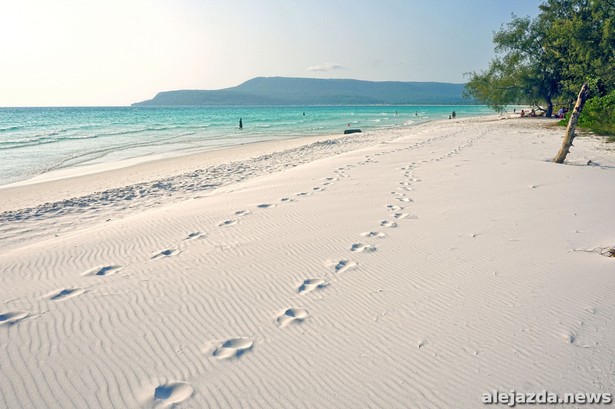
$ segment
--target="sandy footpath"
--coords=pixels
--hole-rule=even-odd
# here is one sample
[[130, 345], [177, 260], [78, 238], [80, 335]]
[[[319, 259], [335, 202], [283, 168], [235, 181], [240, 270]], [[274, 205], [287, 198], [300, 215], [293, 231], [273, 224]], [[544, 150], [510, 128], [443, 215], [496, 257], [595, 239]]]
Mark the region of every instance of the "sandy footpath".
[[121, 170], [97, 174], [99, 189], [74, 180], [62, 181], [67, 190], [48, 199], [35, 196], [35, 189], [55, 190], [45, 183], [12, 190], [11, 204], [3, 202], [0, 229], [0, 408], [169, 408], [482, 408], [482, 394], [489, 391], [615, 393], [615, 260], [600, 254], [614, 244], [615, 152], [598, 138], [578, 138], [565, 166], [549, 163], [561, 143], [562, 130], [533, 119], [496, 119], [492, 117], [434, 122], [407, 129], [344, 138], [311, 140], [267, 152], [246, 151], [228, 163], [223, 156], [198, 168], [188, 164], [147, 181]]

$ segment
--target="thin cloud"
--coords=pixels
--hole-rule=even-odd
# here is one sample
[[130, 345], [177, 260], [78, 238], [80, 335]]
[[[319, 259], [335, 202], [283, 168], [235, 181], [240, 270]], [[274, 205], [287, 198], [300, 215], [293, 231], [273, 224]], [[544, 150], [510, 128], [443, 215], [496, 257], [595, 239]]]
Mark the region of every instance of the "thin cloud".
[[331, 63], [323, 63], [325, 64], [314, 65], [316, 66], [311, 66], [306, 69], [309, 71], [314, 71], [325, 72], [329, 71], [346, 69], [347, 68], [339, 64]]

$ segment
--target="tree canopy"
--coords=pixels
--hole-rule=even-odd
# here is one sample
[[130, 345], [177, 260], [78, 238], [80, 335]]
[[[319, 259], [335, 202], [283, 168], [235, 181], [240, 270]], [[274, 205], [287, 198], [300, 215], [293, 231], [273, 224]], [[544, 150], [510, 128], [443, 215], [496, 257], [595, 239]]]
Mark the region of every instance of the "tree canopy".
[[493, 35], [496, 55], [485, 71], [468, 73], [469, 80], [464, 94], [482, 101], [500, 112], [506, 104], [525, 103], [545, 107], [547, 116], [551, 116], [554, 102], [571, 104], [583, 82], [588, 82], [594, 96], [603, 96], [615, 89], [615, 0], [546, 0], [539, 6], [540, 12], [536, 18], [512, 16], [512, 20]]

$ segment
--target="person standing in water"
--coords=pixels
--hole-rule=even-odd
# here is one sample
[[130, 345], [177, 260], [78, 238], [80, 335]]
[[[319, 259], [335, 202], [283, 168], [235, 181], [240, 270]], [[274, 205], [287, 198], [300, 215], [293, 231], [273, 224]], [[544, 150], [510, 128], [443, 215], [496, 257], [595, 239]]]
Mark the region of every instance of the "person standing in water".
[[241, 119], [240, 117], [239, 124], [239, 129], [243, 129], [242, 117]]

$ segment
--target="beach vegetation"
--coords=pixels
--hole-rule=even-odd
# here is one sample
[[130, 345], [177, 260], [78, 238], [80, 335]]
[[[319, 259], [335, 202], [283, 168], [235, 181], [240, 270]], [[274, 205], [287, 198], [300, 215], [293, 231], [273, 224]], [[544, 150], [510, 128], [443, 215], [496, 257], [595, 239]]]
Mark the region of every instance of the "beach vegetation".
[[613, 91], [602, 97], [597, 96], [588, 100], [580, 117], [578, 123], [580, 127], [588, 129], [595, 133], [609, 136], [609, 141], [615, 142], [615, 91]]
[[[608, 142], [615, 142], [615, 91], [612, 92], [603, 97], [596, 96], [588, 100], [579, 119], [578, 123], [579, 127], [585, 130], [593, 132], [597, 134], [608, 136]], [[567, 126], [570, 115], [570, 111], [563, 120], [557, 123], [561, 126]]]
[[603, 97], [615, 89], [615, 0], [546, 0], [539, 6], [540, 12], [535, 18], [512, 16], [512, 20], [493, 35], [496, 54], [485, 71], [466, 73], [469, 80], [466, 86], [465, 95], [479, 100], [501, 112], [507, 104], [529, 104], [551, 116], [554, 104], [564, 105], [571, 109], [581, 84], [588, 83], [591, 91], [590, 98]]

